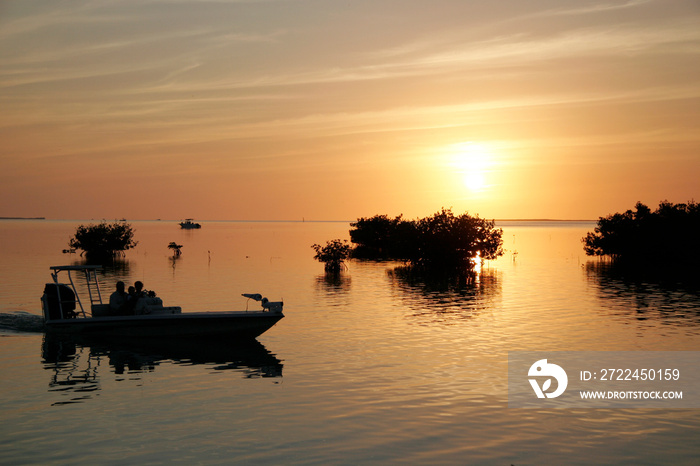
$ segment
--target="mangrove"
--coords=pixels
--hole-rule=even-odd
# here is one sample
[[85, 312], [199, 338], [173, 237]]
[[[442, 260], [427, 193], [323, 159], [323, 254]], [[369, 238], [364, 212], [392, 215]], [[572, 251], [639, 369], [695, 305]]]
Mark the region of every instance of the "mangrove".
[[450, 209], [442, 208], [439, 212], [425, 218], [409, 221], [400, 216], [393, 218], [383, 215], [359, 219], [351, 224], [350, 241], [356, 245], [352, 252], [352, 257], [357, 258], [379, 260], [398, 260], [406, 262], [413, 267], [430, 270], [441, 269], [473, 269], [477, 261], [494, 260], [503, 254], [502, 229], [495, 228], [495, 222], [465, 213], [457, 216]]
[[593, 232], [589, 232], [582, 239], [585, 253], [590, 256], [606, 257], [617, 263], [639, 267], [677, 266], [695, 269], [700, 258], [700, 206], [693, 201], [676, 204], [663, 200], [655, 211], [639, 201], [634, 208], [621, 213], [615, 213], [599, 219]]
[[134, 240], [134, 231], [131, 225], [125, 222], [116, 222], [109, 224], [104, 221], [98, 224], [79, 225], [73, 237], [69, 242], [69, 247], [75, 249], [81, 249], [83, 254], [90, 260], [95, 260], [102, 261], [112, 259], [118, 256], [123, 256], [125, 251], [134, 247], [139, 243]]

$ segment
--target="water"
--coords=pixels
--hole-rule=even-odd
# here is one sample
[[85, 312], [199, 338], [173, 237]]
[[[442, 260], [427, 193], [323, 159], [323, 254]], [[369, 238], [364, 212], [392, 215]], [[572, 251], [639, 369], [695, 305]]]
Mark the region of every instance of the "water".
[[[393, 272], [395, 263], [352, 262], [339, 279], [327, 279], [309, 246], [335, 238], [348, 238], [348, 223], [204, 222], [201, 230], [183, 231], [173, 222], [133, 222], [139, 244], [121, 265], [102, 274], [103, 292], [111, 293], [115, 280], [142, 281], [168, 304], [189, 311], [243, 309], [246, 303], [239, 293], [254, 292], [285, 301], [285, 318], [251, 345], [236, 348], [225, 342], [110, 342], [46, 340], [36, 327], [40, 295], [51, 265], [80, 263], [80, 256], [61, 253], [79, 222], [49, 221], [1, 221], [0, 226], [0, 394], [0, 463], [5, 464], [149, 464], [180, 463], [353, 464], [361, 463], [484, 464], [588, 464], [592, 463], [695, 464], [700, 453], [696, 440], [700, 423], [699, 410], [619, 409], [528, 410], [507, 408], [507, 354], [515, 350], [700, 350], [700, 298], [693, 288], [620, 280], [584, 256], [580, 241], [593, 223], [503, 223], [506, 255], [484, 266], [475, 284], [424, 282]], [[166, 246], [171, 240], [183, 245], [181, 258], [174, 260]]]

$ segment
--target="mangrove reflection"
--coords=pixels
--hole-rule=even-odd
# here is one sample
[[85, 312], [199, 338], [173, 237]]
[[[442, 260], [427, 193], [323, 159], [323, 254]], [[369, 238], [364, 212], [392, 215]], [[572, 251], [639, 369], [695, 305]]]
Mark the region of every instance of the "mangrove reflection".
[[595, 288], [606, 309], [616, 315], [642, 320], [658, 319], [664, 324], [685, 326], [689, 325], [696, 326], [700, 323], [700, 292], [696, 283], [675, 275], [669, 269], [664, 273], [644, 273], [619, 266], [609, 262], [600, 262], [588, 261], [584, 268], [587, 279]]
[[100, 276], [100, 282], [108, 282], [122, 280], [131, 274], [131, 261], [123, 258], [118, 258], [108, 261], [97, 261], [81, 258], [78, 260], [73, 260], [70, 265], [74, 266], [95, 265], [100, 265], [101, 267], [97, 272]]
[[337, 274], [328, 274], [318, 275], [316, 278], [317, 289], [318, 288], [330, 293], [341, 292], [349, 292], [351, 287], [351, 275], [343, 273], [339, 273]]
[[98, 367], [107, 365], [120, 381], [126, 373], [130, 380], [141, 380], [141, 374], [155, 371], [160, 364], [169, 363], [177, 365], [207, 365], [208, 370], [238, 372], [245, 378], [273, 378], [282, 376], [282, 362], [256, 340], [240, 344], [233, 344], [222, 339], [178, 339], [128, 340], [94, 339], [83, 337], [46, 334], [43, 339], [41, 352], [44, 369], [52, 372], [49, 388], [49, 392], [62, 392], [67, 399], [53, 404], [57, 405], [81, 402], [91, 398], [91, 392], [101, 391]]
[[482, 268], [461, 273], [427, 273], [411, 267], [400, 267], [387, 270], [387, 277], [398, 292], [400, 298], [410, 312], [411, 318], [416, 318], [419, 323], [435, 323], [448, 324], [467, 319], [471, 319], [492, 311], [500, 298], [502, 292], [498, 271], [494, 269]]
[[319, 300], [326, 307], [335, 307], [335, 308], [348, 306], [350, 302], [350, 295], [352, 279], [349, 273], [344, 272], [338, 273], [326, 273], [315, 277], [315, 293], [319, 296]]

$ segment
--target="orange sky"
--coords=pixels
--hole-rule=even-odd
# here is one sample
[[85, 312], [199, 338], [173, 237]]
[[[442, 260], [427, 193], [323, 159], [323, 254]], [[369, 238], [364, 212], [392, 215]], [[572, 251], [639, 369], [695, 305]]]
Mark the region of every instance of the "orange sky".
[[0, 5], [0, 216], [39, 216], [74, 219], [154, 218], [334, 220], [382, 214], [422, 217], [447, 207], [491, 218], [535, 218], [590, 219], [631, 208], [638, 199], [655, 207], [664, 198], [676, 203], [700, 198], [700, 3], [696, 0], [505, 1], [169, 0], [3, 1]]

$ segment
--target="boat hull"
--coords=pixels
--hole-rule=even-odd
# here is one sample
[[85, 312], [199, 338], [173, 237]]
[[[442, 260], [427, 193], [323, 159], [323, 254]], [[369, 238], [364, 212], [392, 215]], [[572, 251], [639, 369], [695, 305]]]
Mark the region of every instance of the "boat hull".
[[279, 313], [254, 311], [252, 312], [212, 312], [157, 315], [123, 316], [115, 316], [46, 320], [45, 325], [47, 332], [62, 334], [100, 336], [149, 337], [224, 337], [241, 340], [254, 339], [276, 324], [284, 315]]

